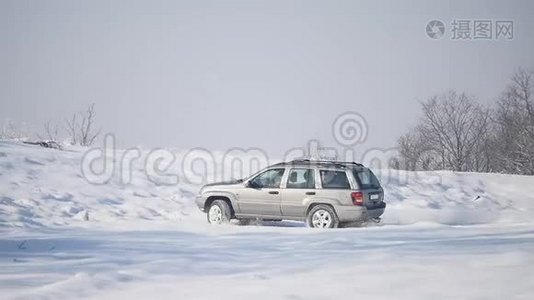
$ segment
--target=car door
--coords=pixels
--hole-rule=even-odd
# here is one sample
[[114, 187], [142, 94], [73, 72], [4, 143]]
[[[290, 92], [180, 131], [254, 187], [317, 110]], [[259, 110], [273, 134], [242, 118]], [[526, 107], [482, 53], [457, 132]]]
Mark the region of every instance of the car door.
[[289, 169], [287, 179], [281, 190], [281, 211], [283, 216], [294, 217], [304, 217], [306, 208], [303, 204], [304, 198], [312, 197], [316, 194], [315, 185], [315, 170], [310, 168], [297, 167]]
[[244, 187], [240, 192], [238, 196], [238, 202], [240, 213], [245, 214], [256, 215], [281, 216], [280, 205], [281, 198], [280, 193], [280, 187], [285, 170], [285, 168], [275, 168], [264, 171], [247, 182]]

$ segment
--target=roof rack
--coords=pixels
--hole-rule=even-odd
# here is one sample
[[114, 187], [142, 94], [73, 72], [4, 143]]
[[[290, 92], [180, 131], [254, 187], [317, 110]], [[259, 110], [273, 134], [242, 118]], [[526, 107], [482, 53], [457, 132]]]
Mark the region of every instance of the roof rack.
[[330, 160], [319, 160], [301, 159], [297, 159], [289, 162], [287, 163], [300, 163], [319, 164], [332, 164], [338, 166], [343, 166], [343, 167], [348, 164], [354, 165], [357, 166], [363, 166], [361, 163], [351, 162], [338, 161]]
[[355, 162], [341, 162], [339, 163], [348, 164], [352, 164], [358, 166], [363, 166], [363, 164]]

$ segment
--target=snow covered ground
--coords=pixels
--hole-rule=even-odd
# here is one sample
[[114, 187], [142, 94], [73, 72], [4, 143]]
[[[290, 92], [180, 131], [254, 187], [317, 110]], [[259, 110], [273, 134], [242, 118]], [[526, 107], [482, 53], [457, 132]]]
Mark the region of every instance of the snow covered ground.
[[127, 185], [115, 178], [105, 185], [88, 184], [81, 174], [80, 165], [83, 150], [59, 151], [0, 141], [0, 299], [118, 299], [314, 299], [353, 298], [382, 299], [533, 299], [534, 292], [534, 178], [508, 175], [441, 172], [399, 172], [384, 170], [377, 172], [386, 190], [387, 209], [381, 226], [327, 230], [308, 229], [298, 222], [267, 223], [262, 226], [210, 226], [192, 203], [199, 184], [164, 185], [152, 182], [143, 175], [141, 162], [133, 165], [133, 181]]

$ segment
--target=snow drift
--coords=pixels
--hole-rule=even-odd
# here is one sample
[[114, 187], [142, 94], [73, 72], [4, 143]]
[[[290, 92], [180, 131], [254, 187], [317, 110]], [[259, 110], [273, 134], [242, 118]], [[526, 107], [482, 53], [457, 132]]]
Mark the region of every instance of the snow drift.
[[534, 180], [530, 177], [508, 175], [441, 172], [402, 172], [387, 170], [376, 170], [385, 188], [387, 206], [383, 226], [324, 230], [304, 228], [301, 223], [287, 222], [268, 224], [264, 226], [210, 226], [192, 202], [200, 185], [185, 183], [181, 173], [179, 185], [167, 185], [148, 179], [140, 162], [132, 164], [132, 179], [127, 185], [115, 177], [106, 184], [89, 184], [81, 174], [80, 163], [84, 149], [64, 151], [0, 142], [0, 293], [3, 299], [251, 299], [468, 299], [531, 299], [533, 294], [534, 232], [532, 228]]
[[[82, 175], [80, 167], [84, 149], [74, 149], [70, 151], [60, 151], [33, 146], [0, 142], [0, 227], [44, 227], [68, 225], [87, 226], [94, 223], [125, 223], [136, 224], [143, 221], [157, 221], [172, 224], [185, 221], [205, 221], [193, 204], [193, 199], [201, 185], [188, 184], [182, 179], [178, 185], [160, 184], [148, 179], [143, 172], [142, 159], [133, 163], [132, 170], [132, 180], [126, 185], [115, 177], [106, 184], [90, 184]], [[452, 225], [503, 222], [524, 222], [534, 217], [534, 177], [495, 174], [455, 173], [446, 171], [434, 172], [411, 172], [391, 170], [375, 170], [385, 189], [385, 199], [388, 205], [383, 218], [385, 224], [409, 224], [419, 222], [429, 222]], [[178, 165], [174, 171], [179, 174]]]

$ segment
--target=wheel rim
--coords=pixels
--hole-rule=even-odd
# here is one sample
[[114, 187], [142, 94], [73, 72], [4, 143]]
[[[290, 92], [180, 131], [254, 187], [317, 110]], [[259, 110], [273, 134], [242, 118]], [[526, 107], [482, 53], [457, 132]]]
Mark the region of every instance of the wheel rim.
[[208, 214], [209, 219], [210, 223], [213, 223], [218, 224], [222, 223], [222, 212], [220, 208], [216, 205], [214, 205], [210, 207]]
[[312, 219], [312, 223], [313, 227], [318, 228], [327, 228], [331, 226], [332, 222], [332, 216], [328, 211], [320, 209], [313, 214]]

